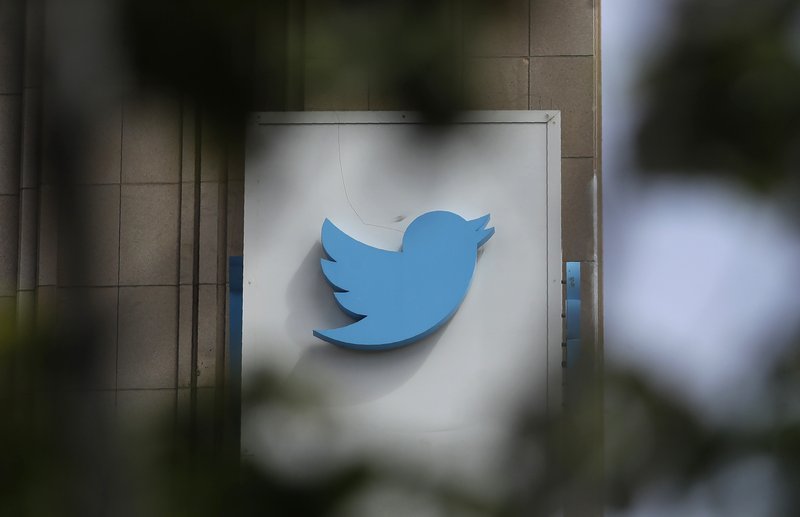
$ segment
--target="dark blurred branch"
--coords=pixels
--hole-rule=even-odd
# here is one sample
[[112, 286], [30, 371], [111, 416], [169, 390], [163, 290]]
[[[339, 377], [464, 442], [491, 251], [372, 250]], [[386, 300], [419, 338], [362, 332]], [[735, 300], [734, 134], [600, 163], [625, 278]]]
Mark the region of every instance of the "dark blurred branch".
[[800, 63], [798, 32], [800, 25], [800, 2], [794, 0], [736, 1], [709, 0], [681, 2], [673, 40], [648, 73], [644, 86], [647, 103], [639, 140], [640, 157], [645, 167], [657, 170], [712, 173], [738, 178], [757, 190], [773, 189], [790, 182], [796, 185], [800, 156]]

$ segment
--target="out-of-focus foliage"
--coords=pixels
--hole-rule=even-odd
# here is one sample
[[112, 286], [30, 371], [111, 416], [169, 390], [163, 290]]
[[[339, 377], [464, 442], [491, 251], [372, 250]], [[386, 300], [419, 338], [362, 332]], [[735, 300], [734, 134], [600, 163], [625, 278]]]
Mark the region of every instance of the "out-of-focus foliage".
[[788, 182], [796, 189], [800, 157], [800, 3], [796, 0], [704, 0], [680, 2], [674, 29], [675, 35], [662, 56], [655, 61], [643, 85], [646, 99], [645, 116], [639, 139], [639, 153], [644, 166], [652, 170], [667, 170], [674, 173], [711, 173], [738, 177], [757, 190], [786, 188]]
[[504, 1], [470, 0], [359, 1], [353, 0], [280, 0], [265, 2], [254, 0], [222, 0], [186, 1], [133, 0], [124, 2], [121, 19], [127, 50], [139, 80], [189, 96], [223, 120], [238, 122], [243, 114], [256, 110], [303, 110], [306, 71], [314, 66], [329, 76], [328, 86], [350, 73], [369, 78], [371, 95], [383, 106], [398, 109], [416, 109], [433, 122], [447, 122], [462, 104], [462, 89], [460, 85], [460, 61], [463, 56], [460, 20], [484, 14], [474, 25], [492, 22], [487, 13], [498, 12]]
[[[353, 455], [332, 463], [320, 458], [318, 469], [300, 476], [285, 471], [281, 465], [242, 456], [230, 432], [230, 418], [212, 401], [198, 401], [195, 411], [164, 412], [148, 417], [118, 414], [102, 397], [113, 393], [87, 390], [86, 379], [91, 377], [91, 346], [77, 338], [55, 341], [50, 337], [20, 337], [6, 332], [0, 345], [0, 370], [2, 385], [0, 432], [0, 511], [4, 515], [185, 515], [193, 517], [219, 515], [369, 515], [353, 511], [376, 494], [392, 493], [408, 506], [418, 498], [417, 509], [434, 515], [502, 516], [549, 515], [560, 508], [574, 506], [605, 479], [605, 504], [614, 509], [625, 509], [644, 491], [655, 486], [679, 496], [712, 477], [750, 459], [766, 460], [775, 467], [780, 482], [774, 489], [779, 498], [769, 504], [784, 516], [800, 507], [800, 498], [794, 488], [800, 481], [800, 410], [795, 395], [800, 384], [800, 361], [795, 353], [773, 370], [764, 402], [767, 409], [758, 421], [737, 425], [711, 424], [668, 395], [655, 390], [637, 372], [610, 372], [606, 379], [606, 446], [604, 452], [592, 435], [598, 427], [596, 398], [583, 395], [575, 398], [564, 413], [546, 413], [540, 408], [522, 409], [508, 451], [508, 491], [502, 501], [484, 501], [453, 486], [428, 481], [411, 473], [392, 469], [365, 456]], [[294, 392], [267, 374], [244, 397], [249, 412], [278, 407], [299, 413], [313, 409], [320, 394]], [[597, 513], [593, 511], [576, 511], [577, 516]]]
[[[513, 448], [519, 487], [508, 501], [516, 511], [512, 515], [546, 515], [564, 505], [570, 506], [569, 497], [586, 495], [586, 475], [605, 486], [605, 504], [608, 510], [627, 510], [647, 491], [657, 490], [676, 500], [686, 496], [695, 488], [748, 462], [758, 461], [774, 469], [774, 485], [768, 494], [756, 489], [750, 497], [772, 498], [761, 502], [762, 507], [772, 509], [768, 515], [795, 515], [800, 507], [800, 494], [796, 491], [800, 478], [800, 408], [795, 397], [800, 386], [800, 362], [796, 353], [773, 369], [764, 398], [765, 414], [752, 421], [729, 423], [711, 423], [686, 406], [684, 402], [656, 389], [636, 371], [610, 371], [606, 377], [605, 447], [602, 453], [582, 430], [592, 429], [596, 407], [589, 396], [560, 416], [553, 417], [537, 412], [521, 414], [519, 431]], [[713, 515], [728, 515], [730, 500], [742, 494], [730, 494], [731, 487], [722, 485], [713, 496], [718, 504]], [[604, 473], [598, 477], [598, 463], [602, 459], [605, 465]]]
[[[124, 49], [131, 62], [137, 81], [146, 86], [185, 95], [202, 104], [221, 119], [236, 123], [249, 110], [253, 101], [253, 71], [255, 59], [255, 34], [258, 23], [264, 19], [262, 12], [272, 9], [274, 15], [286, 20], [286, 12], [277, 8], [287, 2], [259, 2], [254, 0], [212, 1], [124, 1], [119, 13]], [[285, 34], [285, 23], [274, 22], [273, 26], [264, 26], [263, 30], [273, 37], [270, 43], [275, 46]], [[273, 100], [283, 94], [280, 82], [269, 82], [264, 85], [271, 89], [261, 93], [264, 97]], [[284, 76], [274, 58], [264, 65], [278, 77]], [[275, 48], [270, 50], [280, 51], [285, 49]]]
[[[33, 516], [149, 515], [178, 516], [348, 516], [378, 491], [422, 500], [418, 507], [434, 515], [497, 515], [497, 508], [451, 485], [430, 482], [411, 473], [395, 470], [361, 455], [347, 455], [334, 463], [321, 456], [315, 466], [301, 473], [287, 471], [285, 465], [241, 454], [227, 408], [211, 400], [179, 403], [178, 409], [149, 414], [125, 414], [114, 407], [114, 392], [88, 390], [92, 373], [93, 343], [68, 335], [18, 336], [6, 331], [0, 338], [0, 476], [0, 515]], [[320, 394], [296, 392], [265, 372], [244, 397], [249, 412], [279, 408], [288, 416], [317, 411]], [[3, 331], [14, 327], [4, 324]]]
[[[711, 424], [668, 395], [660, 392], [638, 373], [606, 371], [604, 387], [592, 382], [575, 388], [562, 415], [522, 408], [509, 451], [508, 497], [499, 507], [449, 487], [426, 484], [400, 473], [383, 471], [366, 458], [351, 459], [318, 475], [298, 480], [269, 465], [240, 456], [229, 398], [222, 391], [216, 403], [195, 403], [190, 411], [129, 424], [103, 401], [104, 394], [89, 390], [95, 348], [90, 324], [81, 332], [17, 335], [8, 324], [0, 327], [0, 515], [344, 515], [379, 486], [426, 499], [433, 515], [547, 515], [605, 487], [604, 501], [610, 508], [624, 509], [654, 485], [681, 494], [743, 460], [762, 457], [775, 466], [780, 477], [774, 508], [784, 515], [797, 514], [800, 503], [795, 487], [800, 485], [800, 410], [794, 397], [800, 387], [800, 362], [796, 349], [773, 370], [763, 403], [768, 412], [750, 425]], [[446, 13], [460, 2], [341, 1], [317, 2], [234, 0], [175, 1], [124, 1], [120, 17], [135, 78], [142, 84], [186, 95], [223, 121], [236, 123], [250, 109], [302, 109], [306, 56], [329, 63], [331, 74], [347, 66], [375, 75], [374, 85], [396, 104], [420, 109], [433, 120], [446, 120], [458, 106], [456, 28], [448, 25]], [[650, 168], [733, 175], [759, 191], [793, 186], [800, 163], [800, 0], [699, 0], [680, 3], [679, 29], [644, 83], [648, 108], [639, 141], [642, 160]], [[277, 405], [302, 407], [306, 402], [265, 377], [262, 389], [244, 396], [253, 407]], [[62, 169], [75, 168], [73, 155], [64, 151]], [[598, 388], [606, 393], [605, 417], [598, 405]]]
[[[790, 209], [786, 217], [794, 218], [800, 194], [800, 95], [800, 0], [705, 0], [679, 2], [671, 39], [643, 79], [644, 115], [638, 136], [637, 152], [645, 172], [718, 176], [737, 182], [756, 193], [767, 194]], [[769, 515], [796, 515], [800, 509], [800, 498], [795, 488], [800, 485], [800, 407], [796, 401], [800, 380], [800, 341], [796, 338], [785, 354], [772, 365], [765, 390], [758, 402], [759, 412], [727, 423], [712, 423], [680, 400], [659, 391], [639, 372], [611, 372], [606, 379], [606, 446], [605, 451], [607, 503], [614, 508], [626, 508], [646, 491], [657, 489], [675, 498], [684, 497], [747, 462], [762, 462], [774, 475], [770, 492], [755, 490], [750, 497], [762, 497]], [[733, 494], [721, 492], [716, 495], [719, 514], [726, 514], [723, 501]]]

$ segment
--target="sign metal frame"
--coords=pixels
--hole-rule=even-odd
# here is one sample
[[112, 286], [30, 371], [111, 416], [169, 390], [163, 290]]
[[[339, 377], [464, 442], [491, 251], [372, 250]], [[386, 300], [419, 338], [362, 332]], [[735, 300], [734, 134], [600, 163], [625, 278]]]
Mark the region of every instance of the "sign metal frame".
[[[564, 341], [564, 323], [562, 317], [564, 306], [561, 212], [561, 112], [556, 110], [500, 110], [496, 111], [473, 111], [460, 113], [452, 123], [456, 125], [465, 124], [544, 124], [546, 128], [546, 166], [547, 260], [547, 291], [545, 295], [547, 300], [547, 392], [546, 396], [548, 412], [560, 412], [563, 399], [562, 345]], [[258, 126], [281, 125], [317, 125], [382, 124], [420, 124], [424, 122], [419, 115], [412, 112], [392, 111], [346, 111], [308, 112], [257, 112], [251, 114], [248, 124], [248, 134]]]

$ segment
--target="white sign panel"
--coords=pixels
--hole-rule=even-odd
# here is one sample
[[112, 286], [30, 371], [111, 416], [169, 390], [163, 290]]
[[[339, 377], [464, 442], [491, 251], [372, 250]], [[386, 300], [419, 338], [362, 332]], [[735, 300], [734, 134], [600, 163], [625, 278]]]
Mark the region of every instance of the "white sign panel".
[[[560, 118], [558, 112], [474, 112], [445, 131], [419, 125], [410, 114], [365, 112], [258, 114], [249, 126], [245, 184], [243, 323], [243, 384], [261, 367], [277, 371], [286, 383], [312, 383], [323, 387], [331, 413], [360, 443], [390, 455], [434, 458], [442, 472], [471, 470], [472, 466], [489, 464], [498, 447], [515, 403], [521, 399], [560, 405], [562, 325], [561, 321]], [[436, 210], [451, 211], [469, 221], [490, 213], [496, 233], [480, 248], [471, 284], [461, 307], [447, 324], [418, 342], [389, 351], [367, 352], [343, 349], [315, 337], [312, 330], [336, 328], [354, 322], [336, 305], [332, 289], [322, 274], [320, 232], [326, 218], [351, 237], [370, 246], [398, 252], [406, 228], [418, 216]], [[258, 450], [259, 432], [244, 428], [243, 451]]]

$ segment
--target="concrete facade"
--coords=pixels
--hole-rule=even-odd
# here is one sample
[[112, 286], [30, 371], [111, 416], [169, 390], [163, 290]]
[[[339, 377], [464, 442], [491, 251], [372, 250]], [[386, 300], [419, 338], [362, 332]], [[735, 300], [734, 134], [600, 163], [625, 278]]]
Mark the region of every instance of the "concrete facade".
[[[42, 127], [49, 117], [42, 101], [41, 66], [43, 30], [43, 0], [12, 0], [0, 4], [0, 312], [12, 313], [21, 327], [69, 318], [74, 296], [81, 296], [101, 318], [99, 373], [94, 388], [110, 394], [103, 399], [118, 406], [171, 408], [177, 412], [186, 401], [213, 397], [226, 378], [227, 256], [242, 254], [243, 212], [243, 146], [216, 133], [196, 105], [156, 92], [127, 97], [121, 105], [92, 120], [88, 133], [89, 146], [69, 188], [68, 203], [55, 197], [59, 166], [43, 158], [52, 142], [44, 141]], [[512, 0], [491, 25], [477, 30], [462, 22], [457, 26], [464, 49], [458, 58], [459, 80], [469, 109], [561, 109], [563, 128], [563, 260], [585, 262], [586, 293], [597, 300], [599, 166], [598, 0]], [[336, 56], [316, 56], [310, 43], [296, 77], [302, 78], [302, 99], [287, 100], [286, 108], [313, 110], [359, 110], [404, 109], [372, 83], [370, 73], [339, 74], [333, 84], [323, 72], [336, 64]], [[79, 214], [90, 240], [62, 227], [64, 210]], [[85, 241], [85, 264], [71, 264], [70, 249]], [[599, 304], [588, 304], [586, 323], [597, 331]], [[313, 2], [308, 2], [304, 14], [309, 35], [314, 29]]]

